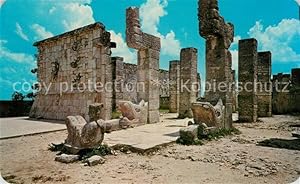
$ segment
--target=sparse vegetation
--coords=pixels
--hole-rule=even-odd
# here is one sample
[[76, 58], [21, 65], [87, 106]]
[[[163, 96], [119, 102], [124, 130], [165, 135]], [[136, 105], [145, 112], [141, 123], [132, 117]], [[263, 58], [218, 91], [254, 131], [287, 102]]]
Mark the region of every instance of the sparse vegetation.
[[237, 129], [235, 128], [234, 127], [229, 129], [223, 128], [216, 131], [211, 132], [206, 135], [200, 135], [200, 132], [204, 130], [200, 130], [202, 129], [202, 126], [199, 126], [198, 134], [198, 138], [201, 139], [205, 139], [210, 141], [212, 140], [221, 138], [226, 136], [233, 135], [237, 135], [242, 133]]
[[121, 116], [122, 115], [120, 111], [116, 111], [116, 110], [112, 112], [112, 119], [119, 119]]
[[237, 135], [242, 133], [237, 129], [235, 128], [227, 129], [223, 128], [216, 131], [211, 132], [206, 135], [202, 135], [201, 132], [203, 132], [203, 128], [204, 127], [200, 126], [198, 128], [198, 133], [197, 137], [199, 138], [193, 140], [191, 139], [186, 139], [181, 137], [176, 140], [176, 143], [184, 145], [201, 145], [205, 144], [202, 142], [207, 141], [209, 141], [219, 139], [226, 136], [233, 135]]
[[[109, 146], [104, 144], [105, 145], [100, 145], [99, 147], [91, 149], [85, 149], [81, 150], [78, 154], [80, 156], [80, 160], [84, 160], [83, 161], [95, 155], [103, 156], [112, 154], [112, 150]], [[66, 148], [63, 143], [59, 144], [53, 144], [49, 145], [49, 150], [55, 152], [60, 152], [56, 155], [65, 154], [70, 154]]]

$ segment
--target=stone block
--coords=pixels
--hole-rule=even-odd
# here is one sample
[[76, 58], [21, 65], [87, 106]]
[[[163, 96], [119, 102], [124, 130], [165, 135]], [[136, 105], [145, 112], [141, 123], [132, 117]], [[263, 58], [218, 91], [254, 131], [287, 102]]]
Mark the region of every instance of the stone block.
[[191, 144], [197, 140], [198, 140], [198, 129], [199, 125], [191, 125], [187, 127], [185, 127], [180, 129], [179, 133], [180, 135], [180, 140], [181, 138], [184, 142], [191, 143]]

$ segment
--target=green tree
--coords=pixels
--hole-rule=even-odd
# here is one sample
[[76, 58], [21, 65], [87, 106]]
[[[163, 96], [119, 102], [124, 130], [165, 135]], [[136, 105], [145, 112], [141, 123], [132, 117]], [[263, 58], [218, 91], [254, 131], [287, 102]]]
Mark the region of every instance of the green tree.
[[12, 95], [12, 101], [23, 101], [25, 97], [21, 92], [14, 92]]

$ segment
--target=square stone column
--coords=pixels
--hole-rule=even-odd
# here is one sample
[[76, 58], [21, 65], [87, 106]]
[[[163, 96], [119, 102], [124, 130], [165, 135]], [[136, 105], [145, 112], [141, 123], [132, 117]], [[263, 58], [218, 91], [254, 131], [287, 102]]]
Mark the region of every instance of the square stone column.
[[239, 107], [239, 120], [243, 122], [257, 122], [257, 96], [256, 92], [257, 72], [257, 39], [245, 39], [239, 41], [239, 49], [238, 62], [239, 72], [238, 70], [239, 76], [239, 84], [244, 89], [239, 91], [238, 101]]
[[193, 114], [191, 108], [192, 103], [196, 102], [196, 95], [198, 91], [197, 72], [197, 49], [193, 48], [185, 48], [181, 50], [180, 57], [180, 93], [179, 114], [179, 118], [187, 118], [185, 117], [192, 118]]
[[170, 61], [169, 70], [169, 95], [170, 93], [169, 101], [170, 105], [169, 106], [169, 112], [172, 113], [177, 113], [179, 109], [180, 91], [180, 62], [177, 60], [173, 60], [175, 61]]
[[258, 74], [257, 81], [257, 101], [258, 109], [257, 113], [258, 117], [271, 117], [272, 115], [272, 96], [271, 75], [271, 52], [267, 51], [269, 52], [258, 52], [257, 69]]
[[224, 42], [223, 38], [220, 38], [212, 36], [206, 39], [206, 81], [205, 100], [209, 102], [213, 105], [216, 105], [219, 99], [222, 99], [222, 101], [225, 106], [225, 119], [222, 125], [223, 128], [232, 128], [232, 104], [233, 99], [232, 78], [232, 68], [231, 70], [232, 62], [232, 57], [230, 51], [224, 46]]
[[115, 110], [116, 110], [118, 105], [121, 100], [123, 100], [123, 90], [124, 74], [125, 76], [124, 69], [123, 60], [125, 60], [121, 57], [113, 57], [111, 58], [112, 64], [112, 71], [113, 87], [114, 85], [113, 92], [113, 98], [112, 109]]
[[144, 49], [146, 50], [142, 50], [138, 51], [138, 55], [137, 78], [137, 98], [139, 102], [142, 100], [148, 102], [148, 123], [158, 123], [159, 121], [159, 114], [160, 116], [159, 109], [159, 74], [159, 51], [158, 51], [151, 49]]

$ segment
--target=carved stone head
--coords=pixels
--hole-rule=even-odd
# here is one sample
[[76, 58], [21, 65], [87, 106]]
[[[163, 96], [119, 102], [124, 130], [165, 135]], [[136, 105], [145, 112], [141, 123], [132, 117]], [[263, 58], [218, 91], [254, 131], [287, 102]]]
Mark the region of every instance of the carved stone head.
[[103, 104], [99, 103], [93, 103], [95, 104], [90, 104], [89, 107], [89, 112], [90, 122], [99, 120], [100, 118], [101, 120], [101, 110], [104, 106]]

